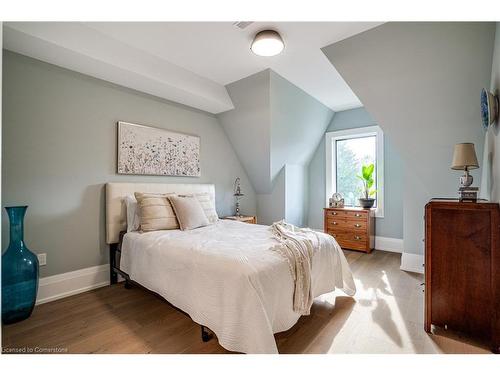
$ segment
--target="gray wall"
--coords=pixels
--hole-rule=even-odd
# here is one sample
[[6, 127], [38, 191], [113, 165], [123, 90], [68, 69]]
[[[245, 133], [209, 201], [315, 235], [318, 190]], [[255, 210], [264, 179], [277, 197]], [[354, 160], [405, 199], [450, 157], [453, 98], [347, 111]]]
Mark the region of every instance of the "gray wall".
[[[376, 218], [376, 236], [403, 239], [403, 167], [401, 158], [388, 136], [384, 133], [384, 189], [385, 197], [384, 218]], [[325, 142], [323, 137], [309, 166], [309, 205], [308, 226], [320, 230], [323, 226], [323, 208], [325, 204], [325, 175], [326, 171]], [[368, 112], [363, 108], [336, 112], [326, 132], [377, 125]]]
[[270, 193], [262, 194], [257, 194], [257, 217], [258, 223], [268, 225], [285, 218], [286, 204], [285, 190], [286, 192], [285, 168], [283, 168], [274, 180], [272, 189]]
[[301, 227], [307, 226], [308, 198], [308, 179], [307, 166], [295, 164], [286, 164], [284, 168], [285, 174], [285, 184], [286, 182], [285, 198], [286, 206], [285, 219], [288, 223], [292, 223]]
[[227, 85], [227, 89], [235, 108], [229, 111], [216, 115], [235, 149], [238, 156], [248, 175], [257, 194], [270, 193], [272, 189], [272, 183], [270, 177], [270, 104], [270, 70], [268, 69]]
[[271, 70], [270, 80], [271, 118], [271, 172], [273, 176], [285, 167], [285, 212], [284, 217], [287, 222], [300, 226], [306, 226], [307, 222], [308, 202], [308, 177], [307, 168], [313, 155], [317, 145], [321, 139], [333, 115], [333, 111], [328, 108], [305, 92]]
[[334, 112], [311, 96], [276, 73], [271, 71], [270, 77], [271, 127], [271, 172], [273, 177], [287, 164], [307, 166], [311, 159], [318, 143], [322, 137], [333, 116]]
[[[426, 202], [433, 197], [457, 197], [459, 172], [449, 170], [454, 145], [459, 142], [474, 142], [478, 155], [482, 155], [484, 136], [480, 123], [479, 93], [482, 87], [489, 85], [491, 69], [492, 49], [495, 27], [492, 23], [455, 22], [423, 23], [388, 23], [323, 48], [324, 53], [346, 81], [400, 153], [404, 164], [405, 176], [403, 181], [405, 202], [404, 209], [404, 253], [423, 254], [423, 212]], [[479, 171], [475, 171], [473, 174], [478, 184]]]
[[[500, 131], [499, 120], [497, 119], [496, 123], [490, 126], [485, 137], [485, 149], [482, 161], [482, 174], [481, 193], [483, 197], [496, 202], [500, 202], [500, 138], [499, 133]], [[492, 67], [490, 91], [500, 96], [500, 22], [496, 24], [496, 29]]]
[[235, 106], [233, 110], [217, 115], [249, 176], [257, 194], [257, 215], [260, 223], [267, 224], [284, 218], [295, 225], [304, 226], [307, 220], [307, 209], [308, 201], [306, 168], [333, 115], [331, 110], [272, 70], [268, 69], [237, 81], [226, 86]]
[[271, 99], [270, 90], [271, 71], [268, 69], [232, 83], [226, 86], [235, 107], [235, 109], [216, 115], [231, 142], [234, 146], [241, 162], [244, 167], [257, 194], [257, 219], [259, 223], [270, 224], [285, 217], [285, 183], [284, 174], [271, 176]]
[[[214, 183], [216, 187], [216, 203], [219, 216], [232, 214], [234, 208], [233, 183], [236, 176], [240, 176], [245, 196], [242, 202], [242, 211], [249, 214], [256, 213], [256, 200], [254, 191], [225, 133], [213, 115], [143, 94], [9, 52], [5, 51], [3, 65], [3, 133], [2, 206], [27, 204], [29, 207], [25, 223], [27, 246], [37, 252], [47, 252], [47, 266], [41, 268], [41, 277], [107, 263], [104, 221], [104, 183], [111, 181], [130, 181], [174, 183]], [[120, 176], [116, 174], [116, 123], [118, 119], [196, 134], [201, 137], [201, 178], [191, 178]], [[2, 211], [2, 250], [6, 248], [8, 240], [8, 224], [6, 216]]]

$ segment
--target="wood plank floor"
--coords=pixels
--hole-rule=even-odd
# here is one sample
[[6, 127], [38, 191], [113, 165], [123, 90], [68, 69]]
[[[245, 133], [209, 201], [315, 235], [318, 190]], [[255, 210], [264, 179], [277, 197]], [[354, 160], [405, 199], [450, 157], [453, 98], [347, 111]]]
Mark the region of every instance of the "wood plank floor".
[[[487, 343], [480, 343], [447, 331], [438, 331], [428, 336], [423, 329], [423, 306], [422, 275], [400, 271], [400, 254], [377, 251], [367, 254], [345, 251], [355, 277], [357, 292], [354, 298], [347, 297], [340, 292], [334, 292], [320, 297], [315, 300], [310, 316], [304, 317], [290, 330], [276, 335], [279, 353], [489, 353]], [[216, 337], [206, 344], [200, 340], [200, 327], [189, 318], [166, 303], [162, 299], [138, 287], [127, 290], [119, 284], [94, 290], [35, 307], [32, 317], [22, 322], [2, 327], [2, 345], [4, 353], [19, 351], [75, 353], [228, 353], [218, 343]]]

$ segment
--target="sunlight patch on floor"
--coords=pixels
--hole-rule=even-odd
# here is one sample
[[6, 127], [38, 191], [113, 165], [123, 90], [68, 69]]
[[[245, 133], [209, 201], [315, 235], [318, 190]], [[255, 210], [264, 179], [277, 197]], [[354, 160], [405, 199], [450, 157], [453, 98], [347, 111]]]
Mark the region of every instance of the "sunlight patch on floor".
[[[440, 332], [434, 335], [428, 335], [423, 328], [424, 306], [423, 275], [406, 272], [390, 267], [392, 271], [387, 271], [384, 265], [373, 262], [364, 264], [357, 268], [353, 264], [353, 270], [357, 291], [354, 297], [355, 303], [350, 314], [331, 342], [327, 353], [484, 353], [488, 351], [475, 343], [449, 332]], [[330, 303], [334, 303], [334, 297], [344, 295], [340, 290], [325, 297]]]

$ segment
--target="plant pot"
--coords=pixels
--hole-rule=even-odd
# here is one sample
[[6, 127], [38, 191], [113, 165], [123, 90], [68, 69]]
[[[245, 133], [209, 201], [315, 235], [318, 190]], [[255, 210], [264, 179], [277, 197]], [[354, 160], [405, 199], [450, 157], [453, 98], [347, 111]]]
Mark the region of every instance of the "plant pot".
[[38, 287], [38, 259], [36, 255], [28, 249], [24, 241], [23, 221], [27, 206], [18, 206], [16, 207], [6, 207], [10, 223], [10, 242], [8, 247], [2, 256], [2, 324], [9, 324], [17, 322], [27, 318], [31, 315], [36, 299]]
[[361, 207], [366, 209], [371, 208], [373, 207], [375, 202], [375, 198], [359, 198], [358, 200]]

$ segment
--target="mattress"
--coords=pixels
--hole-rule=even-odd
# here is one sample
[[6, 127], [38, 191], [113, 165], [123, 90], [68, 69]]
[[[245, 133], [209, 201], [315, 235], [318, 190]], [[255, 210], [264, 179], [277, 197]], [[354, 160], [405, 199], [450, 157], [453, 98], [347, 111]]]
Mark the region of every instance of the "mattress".
[[[270, 248], [279, 243], [274, 239], [268, 226], [249, 224], [228, 220], [221, 220], [212, 225], [188, 231], [173, 230], [142, 233], [136, 232], [127, 233], [123, 240], [120, 267], [133, 280], [162, 296], [172, 304], [187, 313], [196, 322], [209, 328], [216, 334], [220, 344], [228, 350], [246, 353], [278, 353], [273, 334], [290, 329], [301, 316], [293, 310], [293, 300], [294, 284], [287, 262], [279, 253]], [[349, 266], [341, 249], [332, 237], [323, 233], [315, 233], [312, 238], [315, 248], [312, 265], [312, 292], [315, 297], [339, 288], [349, 295], [354, 295], [355, 286]]]

